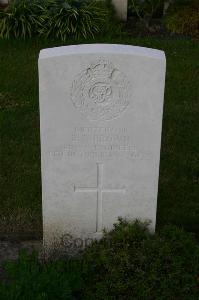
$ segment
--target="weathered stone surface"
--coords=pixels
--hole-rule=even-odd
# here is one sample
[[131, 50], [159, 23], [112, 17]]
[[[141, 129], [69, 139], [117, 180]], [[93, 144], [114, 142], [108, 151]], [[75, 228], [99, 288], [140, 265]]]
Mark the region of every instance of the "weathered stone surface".
[[47, 244], [52, 242], [55, 238], [59, 239], [64, 235], [70, 234], [75, 238], [87, 239], [101, 237], [103, 227], [110, 230], [119, 217], [130, 219], [151, 220], [151, 231], [155, 229], [161, 135], [165, 73], [165, 57], [164, 52], [145, 48], [121, 45], [92, 44], [61, 47], [41, 50], [39, 61], [40, 108], [42, 179], [44, 239]]

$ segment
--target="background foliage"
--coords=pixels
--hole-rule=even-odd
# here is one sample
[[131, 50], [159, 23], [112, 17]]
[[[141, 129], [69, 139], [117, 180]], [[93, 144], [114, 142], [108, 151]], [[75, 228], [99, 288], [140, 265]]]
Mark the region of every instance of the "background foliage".
[[[71, 37], [78, 39], [89, 37], [95, 37], [98, 33], [103, 34], [112, 30], [119, 30], [114, 26], [116, 22], [115, 13], [110, 0], [12, 0], [9, 6], [4, 11], [0, 11], [0, 37], [5, 38], [9, 38], [13, 37], [18, 38], [29, 38], [35, 35], [46, 37], [60, 38], [63, 42]], [[171, 33], [187, 35], [195, 38], [199, 38], [199, 0], [174, 0], [169, 2], [169, 7], [165, 8], [166, 0], [128, 0], [128, 14], [130, 18], [132, 17], [138, 20], [142, 26], [138, 26], [138, 31], [144, 31], [144, 28], [150, 32], [154, 32], [160, 28], [159, 24], [165, 24], [165, 29]], [[132, 26], [136, 27], [137, 21], [128, 21]], [[154, 26], [154, 19], [162, 20]], [[117, 24], [119, 28], [119, 22]]]
[[70, 0], [66, 1], [56, 0], [58, 1], [51, 0], [51, 2], [47, 2], [42, 8], [42, 17], [44, 21], [43, 26], [39, 30], [40, 35], [43, 35], [47, 37], [51, 36], [65, 40], [70, 36], [72, 36], [78, 39], [82, 37], [94, 36], [101, 31], [103, 31], [106, 25], [109, 21], [111, 8], [107, 1], [87, 0]]
[[[144, 27], [150, 31], [154, 31], [156, 27], [158, 28], [161, 27], [165, 34], [172, 33], [188, 36], [195, 38], [199, 38], [199, 0], [175, 0], [171, 1], [159, 0], [129, 0], [128, 5], [129, 17], [137, 18]], [[132, 21], [132, 26], [136, 26], [136, 19]], [[139, 30], [142, 31], [143, 30], [140, 26]], [[153, 26], [155, 23], [157, 26]]]
[[21, 38], [31, 37], [32, 35], [37, 33], [39, 27], [42, 26], [42, 20], [40, 17], [40, 8], [35, 0], [31, 1], [32, 0], [12, 0], [8, 7], [5, 11], [0, 11], [0, 37], [9, 38], [13, 36], [16, 38], [23, 37]]
[[167, 29], [173, 33], [183, 34], [186, 35], [199, 39], [199, 1], [197, 0], [181, 0], [183, 1], [176, 0], [169, 8], [165, 17], [165, 24]]
[[141, 21], [148, 22], [152, 19], [151, 18], [159, 16], [160, 17], [162, 16], [163, 12], [164, 4], [164, 0], [129, 0], [128, 3], [128, 8], [130, 13], [136, 15]]
[[94, 37], [97, 33], [102, 32], [107, 28], [110, 21], [110, 14], [113, 19], [113, 10], [109, 0], [105, 1], [93, 0], [20, 0], [13, 0], [5, 11], [0, 11], [0, 37], [9, 38], [13, 36], [16, 38], [26, 38], [38, 34], [47, 37], [51, 36], [63, 40], [72, 36], [78, 39], [78, 38], [90, 36]]

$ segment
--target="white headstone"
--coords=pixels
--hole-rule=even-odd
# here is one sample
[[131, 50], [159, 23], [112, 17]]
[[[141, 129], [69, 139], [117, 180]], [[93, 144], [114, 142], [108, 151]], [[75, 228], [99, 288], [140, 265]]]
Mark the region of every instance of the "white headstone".
[[165, 74], [165, 57], [164, 52], [157, 50], [131, 46], [120, 45], [90, 44], [45, 49], [40, 52], [39, 63], [40, 111], [43, 209], [44, 237], [45, 243], [51, 243], [53, 239], [69, 233], [76, 238], [96, 238], [101, 236], [103, 228], [110, 230], [119, 217], [130, 219], [151, 220], [151, 231], [155, 230], [161, 136]]
[[115, 8], [115, 12], [116, 10], [117, 15], [121, 20], [126, 21], [127, 19], [127, 12], [128, 4], [128, 0], [112, 0], [113, 5]]

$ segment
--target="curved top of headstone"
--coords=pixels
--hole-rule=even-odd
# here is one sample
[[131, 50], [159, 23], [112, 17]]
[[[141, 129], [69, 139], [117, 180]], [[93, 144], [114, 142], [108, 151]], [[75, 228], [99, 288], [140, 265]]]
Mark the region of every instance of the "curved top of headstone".
[[118, 54], [131, 55], [135, 55], [148, 57], [156, 59], [165, 59], [165, 56], [164, 51], [149, 48], [136, 46], [127, 45], [115, 44], [82, 44], [78, 45], [74, 45], [57, 47], [44, 49], [40, 51], [39, 59], [44, 59], [61, 56], [64, 55], [83, 54], [96, 53], [107, 53], [105, 54], [111, 53]]

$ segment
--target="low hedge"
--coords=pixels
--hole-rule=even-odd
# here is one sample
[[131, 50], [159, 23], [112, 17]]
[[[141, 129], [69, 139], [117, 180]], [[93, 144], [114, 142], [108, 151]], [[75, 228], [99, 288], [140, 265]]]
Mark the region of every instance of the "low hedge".
[[6, 275], [3, 281], [0, 285], [0, 299], [5, 300], [33, 300], [97, 299], [137, 299], [148, 300], [157, 299], [166, 300], [170, 299], [189, 300], [199, 299], [199, 245], [193, 236], [174, 226], [168, 226], [154, 235], [150, 234], [146, 225], [139, 222], [129, 223], [121, 219], [111, 232], [105, 233], [102, 240], [94, 242], [84, 250], [81, 256], [74, 258], [66, 258], [47, 262], [39, 260], [36, 254], [29, 255], [22, 253], [16, 262], [7, 262], [5, 266]]

